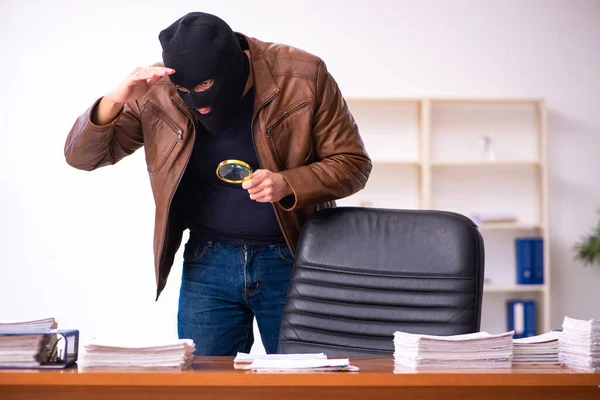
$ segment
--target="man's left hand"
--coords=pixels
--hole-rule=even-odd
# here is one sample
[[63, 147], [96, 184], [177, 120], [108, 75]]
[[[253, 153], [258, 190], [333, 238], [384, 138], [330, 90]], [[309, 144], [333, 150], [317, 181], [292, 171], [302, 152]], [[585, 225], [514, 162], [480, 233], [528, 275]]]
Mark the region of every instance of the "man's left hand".
[[243, 183], [242, 187], [247, 190], [250, 195], [250, 198], [258, 202], [278, 202], [283, 198], [293, 193], [290, 186], [282, 175], [264, 169], [260, 169], [253, 172], [251, 179]]

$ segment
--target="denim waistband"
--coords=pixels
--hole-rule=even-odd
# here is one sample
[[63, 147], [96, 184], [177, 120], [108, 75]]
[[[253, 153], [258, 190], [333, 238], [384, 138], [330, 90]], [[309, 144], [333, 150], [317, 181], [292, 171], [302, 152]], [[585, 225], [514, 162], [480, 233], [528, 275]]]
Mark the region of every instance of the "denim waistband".
[[226, 245], [237, 246], [253, 246], [276, 245], [281, 245], [285, 246], [286, 244], [285, 240], [264, 241], [264, 240], [233, 239], [227, 240], [216, 240], [212, 238], [207, 237], [201, 233], [197, 232], [190, 231], [188, 243], [193, 245], [200, 244], [208, 242], [213, 243], [218, 243]]

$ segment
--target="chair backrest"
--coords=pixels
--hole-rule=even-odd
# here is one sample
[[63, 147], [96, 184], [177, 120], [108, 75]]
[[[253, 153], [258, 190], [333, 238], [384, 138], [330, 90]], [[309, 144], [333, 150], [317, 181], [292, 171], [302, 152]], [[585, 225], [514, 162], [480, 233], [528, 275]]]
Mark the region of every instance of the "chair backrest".
[[285, 353], [323, 352], [329, 356], [364, 356], [393, 354], [393, 332], [398, 331], [437, 335], [450, 335], [477, 332], [480, 326], [484, 268], [484, 244], [479, 228], [468, 218], [457, 213], [425, 210], [399, 210], [351, 207], [338, 207], [319, 211], [307, 221], [300, 236], [281, 326], [278, 352]]

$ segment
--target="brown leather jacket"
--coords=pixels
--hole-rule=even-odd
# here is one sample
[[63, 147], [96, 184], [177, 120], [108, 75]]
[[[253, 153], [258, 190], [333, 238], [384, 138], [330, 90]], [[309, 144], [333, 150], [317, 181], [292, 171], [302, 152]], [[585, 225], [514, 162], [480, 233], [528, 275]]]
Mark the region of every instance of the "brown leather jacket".
[[[252, 126], [254, 145], [262, 168], [282, 173], [294, 193], [273, 206], [288, 246], [294, 253], [299, 234], [305, 221], [318, 209], [336, 206], [333, 200], [348, 196], [364, 188], [372, 167], [370, 158], [366, 152], [356, 124], [335, 81], [328, 72], [323, 61], [315, 56], [289, 46], [262, 42], [248, 37], [254, 81], [254, 112]], [[178, 96], [168, 77], [163, 77], [142, 97], [126, 104], [120, 115], [110, 125], [98, 126], [89, 120], [96, 103], [77, 119], [66, 140], [65, 154], [68, 164], [78, 169], [91, 170], [115, 163], [144, 145], [155, 205], [154, 256], [158, 298], [165, 285], [185, 228], [176, 207], [171, 207], [174, 196], [191, 154], [196, 128], [195, 117]]]

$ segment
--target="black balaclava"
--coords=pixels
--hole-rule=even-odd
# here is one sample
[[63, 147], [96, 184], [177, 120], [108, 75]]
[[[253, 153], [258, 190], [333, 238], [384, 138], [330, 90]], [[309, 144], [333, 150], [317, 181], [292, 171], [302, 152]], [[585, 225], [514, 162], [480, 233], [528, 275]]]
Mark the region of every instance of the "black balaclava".
[[[215, 16], [199, 12], [192, 12], [179, 19], [159, 34], [159, 40], [163, 50], [162, 54], [164, 65], [175, 70], [169, 79], [176, 85], [190, 90], [189, 94], [178, 90], [179, 97], [193, 110], [199, 121], [210, 133], [223, 132], [231, 123], [243, 94], [249, 71], [249, 62], [241, 47], [236, 35], [226, 22]], [[214, 79], [214, 83], [209, 89], [197, 93], [193, 91], [195, 86], [208, 79]], [[196, 108], [210, 107], [212, 111], [205, 115], [198, 113]]]

